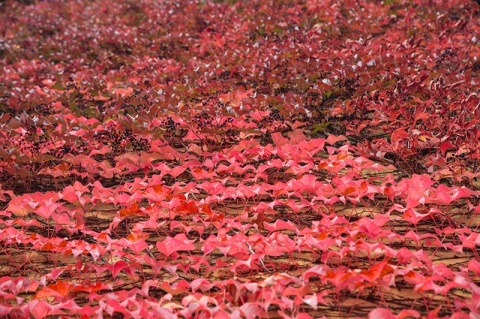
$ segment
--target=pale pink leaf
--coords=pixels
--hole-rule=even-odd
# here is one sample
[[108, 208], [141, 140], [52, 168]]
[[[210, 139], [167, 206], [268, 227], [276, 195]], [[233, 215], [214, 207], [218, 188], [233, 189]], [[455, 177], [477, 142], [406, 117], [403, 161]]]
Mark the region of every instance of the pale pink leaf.
[[381, 308], [377, 308], [373, 310], [368, 314], [368, 319], [396, 319], [396, 317], [389, 309]]
[[162, 242], [157, 242], [156, 245], [159, 251], [163, 254], [168, 257], [175, 252], [180, 251], [190, 251], [196, 249], [194, 244], [195, 240], [188, 240], [185, 234], [178, 234], [174, 237], [169, 237], [165, 238]]

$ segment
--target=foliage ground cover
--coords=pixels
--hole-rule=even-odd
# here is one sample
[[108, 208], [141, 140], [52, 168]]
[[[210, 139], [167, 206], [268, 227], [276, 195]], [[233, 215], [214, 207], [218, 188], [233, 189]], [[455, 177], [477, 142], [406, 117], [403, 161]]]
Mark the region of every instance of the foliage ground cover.
[[480, 8], [474, 1], [458, 0], [327, 1], [322, 0], [186, 1], [122, 0], [12, 1], [0, 1], [0, 316], [12, 318], [307, 318], [316, 317], [423, 318], [480, 318], [479, 156]]

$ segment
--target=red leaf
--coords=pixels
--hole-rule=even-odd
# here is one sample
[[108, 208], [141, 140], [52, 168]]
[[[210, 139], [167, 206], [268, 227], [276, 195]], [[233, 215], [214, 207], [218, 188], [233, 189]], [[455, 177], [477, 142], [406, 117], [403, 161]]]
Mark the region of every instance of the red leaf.
[[220, 221], [224, 219], [224, 215], [223, 213], [217, 214], [214, 213], [211, 208], [210, 205], [206, 204], [203, 204], [201, 208], [201, 210], [202, 212], [207, 214], [208, 218], [208, 221]]
[[119, 212], [120, 216], [124, 217], [137, 214], [141, 212], [137, 203], [135, 203], [130, 206], [130, 207], [122, 209]]
[[96, 284], [86, 285], [79, 285], [74, 287], [73, 290], [74, 291], [76, 292], [81, 291], [90, 293], [94, 293], [99, 291], [102, 290], [111, 290], [112, 288], [112, 286], [99, 282], [94, 283]]
[[418, 213], [415, 209], [411, 208], [409, 208], [404, 212], [403, 217], [403, 219], [413, 224], [413, 225], [417, 225], [419, 221], [420, 221], [427, 217], [430, 214], [422, 214]]
[[388, 186], [383, 189], [383, 191], [384, 195], [391, 201], [393, 201], [395, 196], [395, 194], [392, 188]]
[[468, 264], [468, 270], [474, 272], [476, 275], [480, 275], [480, 262], [474, 259], [471, 259]]
[[240, 307], [240, 311], [246, 319], [253, 319], [258, 317], [259, 318], [265, 317], [266, 314], [259, 304], [255, 302], [247, 302]]
[[330, 134], [326, 140], [326, 144], [327, 143], [331, 145], [335, 145], [334, 144], [340, 141], [344, 141], [348, 138], [343, 135], [336, 136], [332, 134]]
[[256, 218], [251, 221], [256, 224], [257, 224], [258, 228], [261, 229], [263, 228], [266, 221], [271, 221], [271, 219], [270, 217], [266, 217], [264, 211], [259, 211]]
[[72, 285], [67, 282], [61, 281], [62, 280], [58, 281], [54, 284], [49, 285], [48, 288], [49, 288], [59, 293], [63, 296], [65, 297], [68, 296], [72, 288]]
[[187, 281], [183, 280], [181, 280], [171, 285], [168, 282], [164, 281], [159, 285], [157, 286], [158, 288], [163, 290], [166, 292], [175, 296], [176, 295], [187, 293], [190, 289], [190, 285]]
[[27, 305], [29, 306], [31, 315], [35, 318], [46, 318], [49, 314], [52, 308], [53, 307], [46, 302], [42, 300], [33, 300]]
[[417, 115], [416, 116], [414, 120], [414, 122], [416, 122], [420, 120], [424, 120], [430, 118], [431, 115], [427, 113], [423, 112], [422, 112]]
[[264, 222], [263, 225], [267, 231], [272, 232], [280, 230], [289, 230], [298, 231], [298, 228], [290, 221], [285, 222], [285, 221], [278, 219], [280, 220], [276, 220], [275, 223], [268, 223]]
[[191, 200], [193, 201], [191, 201], [184, 203], [175, 209], [176, 212], [178, 212], [183, 215], [195, 215], [199, 214], [199, 210], [197, 206], [196, 205], [195, 201]]
[[187, 168], [187, 167], [179, 165], [180, 166], [175, 166], [174, 168], [169, 171], [169, 174], [176, 178], [184, 172]]
[[351, 194], [355, 192], [357, 190], [353, 187], [350, 186], [346, 188], [345, 189], [343, 193], [343, 195], [347, 195], [346, 196]]
[[55, 216], [54, 214], [57, 209], [63, 206], [62, 204], [58, 203], [47, 202], [45, 203], [44, 203], [37, 208], [36, 208], [34, 212], [38, 215], [46, 219], [48, 219], [53, 216]]
[[168, 188], [161, 185], [154, 185], [149, 187], [148, 188], [145, 195], [145, 197], [148, 199], [152, 202], [161, 202], [167, 197], [170, 192]]
[[382, 308], [378, 308], [373, 310], [368, 314], [368, 319], [394, 319], [398, 318], [388, 309]]
[[66, 282], [62, 281], [59, 281], [55, 283], [47, 286], [38, 291], [35, 295], [35, 299], [40, 299], [47, 298], [58, 297], [62, 298], [67, 297], [72, 289], [72, 285]]
[[128, 87], [126, 88], [115, 88], [114, 90], [114, 94], [118, 97], [122, 96], [123, 97], [128, 97], [133, 95], [133, 89], [132, 87]]
[[25, 216], [29, 214], [31, 212], [38, 206], [38, 202], [33, 201], [30, 195], [22, 195], [24, 196], [17, 197], [12, 199], [6, 209], [6, 210], [11, 212], [12, 213], [17, 216]]
[[132, 232], [125, 238], [130, 242], [126, 245], [131, 249], [132, 249], [135, 254], [137, 255], [143, 250], [147, 248], [148, 248], [148, 244], [145, 241], [146, 238], [148, 238], [148, 234], [144, 233], [134, 233]]
[[440, 144], [440, 148], [442, 156], [445, 156], [446, 152], [450, 149], [454, 147], [454, 145], [449, 141], [445, 141]]
[[283, 135], [279, 132], [274, 132], [276, 133], [271, 134], [271, 137], [273, 141], [275, 146], [279, 147], [290, 143], [289, 140], [282, 136]]
[[411, 309], [404, 309], [397, 315], [397, 319], [402, 319], [411, 317], [416, 318], [420, 318], [421, 315], [420, 314], [418, 311]]
[[394, 268], [387, 263], [389, 262], [385, 260], [373, 266], [367, 270], [363, 270], [362, 269], [361, 274], [367, 277], [370, 282], [373, 282], [377, 280], [383, 280], [385, 276], [394, 272]]
[[222, 183], [218, 182], [216, 182], [212, 183], [207, 181], [205, 182], [204, 182], [199, 186], [211, 195], [218, 195], [224, 193], [226, 189], [224, 185]]
[[159, 251], [168, 257], [175, 252], [180, 251], [190, 251], [195, 249], [194, 240], [188, 240], [185, 234], [177, 234], [174, 238], [168, 237], [162, 242], [157, 242], [156, 245]]
[[191, 141], [195, 141], [199, 139], [200, 138], [199, 134], [194, 132], [195, 131], [189, 130], [188, 131], [187, 135], [183, 137], [183, 140], [188, 141], [186, 140]]
[[395, 147], [393, 148], [398, 149], [400, 142], [404, 140], [409, 138], [409, 134], [402, 128], [398, 128], [400, 129], [396, 129], [391, 135], [391, 144]]
[[118, 261], [113, 265], [114, 266], [109, 267], [112, 274], [113, 278], [116, 278], [120, 272], [124, 269], [129, 267], [129, 264], [122, 260]]
[[204, 278], [197, 278], [190, 283], [191, 289], [194, 292], [201, 290], [203, 294], [204, 293], [209, 290], [214, 286], [210, 281]]

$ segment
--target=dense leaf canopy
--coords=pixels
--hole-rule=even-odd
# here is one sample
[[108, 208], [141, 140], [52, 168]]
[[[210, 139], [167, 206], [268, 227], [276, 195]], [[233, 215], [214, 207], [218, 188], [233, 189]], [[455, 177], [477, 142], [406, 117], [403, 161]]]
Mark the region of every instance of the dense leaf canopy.
[[120, 0], [12, 1], [0, 2], [0, 317], [17, 318], [310, 318], [315, 317], [424, 318], [478, 318], [480, 311], [480, 185], [479, 180], [480, 136], [480, 7], [475, 1], [465, 0], [252, 0], [200, 0], [192, 1]]

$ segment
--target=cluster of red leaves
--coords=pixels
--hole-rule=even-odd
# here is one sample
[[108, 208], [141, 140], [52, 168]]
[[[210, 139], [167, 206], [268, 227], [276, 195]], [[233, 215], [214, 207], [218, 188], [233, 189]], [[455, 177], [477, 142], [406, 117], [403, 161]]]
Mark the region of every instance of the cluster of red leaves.
[[381, 4], [369, 1], [258, 0], [254, 1], [6, 1], [0, 3], [0, 266], [0, 315], [5, 317], [240, 318], [271, 317], [293, 318], [365, 316], [372, 318], [477, 318], [480, 311], [479, 213], [480, 100], [476, 92], [479, 81], [479, 6], [472, 1], [385, 0]]

